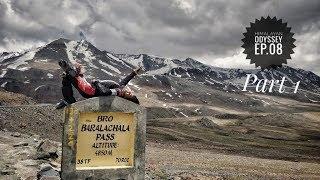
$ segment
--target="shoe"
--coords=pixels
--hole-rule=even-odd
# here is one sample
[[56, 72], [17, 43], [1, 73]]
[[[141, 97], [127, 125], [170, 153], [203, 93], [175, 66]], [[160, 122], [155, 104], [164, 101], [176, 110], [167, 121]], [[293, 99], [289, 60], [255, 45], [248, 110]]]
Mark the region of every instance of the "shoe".
[[134, 69], [135, 74], [138, 75], [142, 74], [145, 70], [142, 66], [140, 66], [136, 69]]
[[73, 77], [76, 77], [77, 73], [76, 72], [72, 66], [70, 66], [70, 64], [63, 60], [60, 60], [59, 63], [59, 65], [66, 74], [68, 74]]
[[63, 100], [61, 101], [60, 102], [56, 104], [56, 109], [61, 109], [67, 106], [68, 105], [70, 104], [64, 100]]

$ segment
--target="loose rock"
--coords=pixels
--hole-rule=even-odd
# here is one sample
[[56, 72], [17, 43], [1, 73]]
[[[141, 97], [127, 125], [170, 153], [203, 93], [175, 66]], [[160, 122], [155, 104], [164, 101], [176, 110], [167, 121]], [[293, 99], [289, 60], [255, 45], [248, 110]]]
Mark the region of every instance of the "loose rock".
[[61, 179], [60, 176], [59, 172], [55, 171], [50, 164], [41, 164], [40, 166], [40, 170], [37, 175], [37, 178], [41, 180], [59, 180]]
[[17, 147], [26, 146], [30, 145], [26, 142], [21, 142], [17, 144], [12, 145], [14, 146], [12, 147]]
[[39, 143], [38, 147], [37, 148], [37, 152], [36, 159], [45, 159], [54, 158], [52, 159], [58, 158], [57, 150], [58, 150], [55, 144], [49, 140], [47, 139]]
[[16, 132], [15, 132], [10, 136], [16, 137], [20, 137], [22, 135], [20, 133]]

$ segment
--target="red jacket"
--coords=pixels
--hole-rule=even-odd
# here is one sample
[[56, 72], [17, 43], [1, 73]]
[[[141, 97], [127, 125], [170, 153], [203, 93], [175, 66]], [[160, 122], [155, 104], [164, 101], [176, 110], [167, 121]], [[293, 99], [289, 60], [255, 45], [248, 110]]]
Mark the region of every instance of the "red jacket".
[[88, 82], [86, 80], [83, 76], [78, 76], [74, 79], [76, 79], [76, 82], [77, 86], [79, 89], [80, 90], [84, 93], [90, 96], [94, 96], [96, 92], [96, 89]]

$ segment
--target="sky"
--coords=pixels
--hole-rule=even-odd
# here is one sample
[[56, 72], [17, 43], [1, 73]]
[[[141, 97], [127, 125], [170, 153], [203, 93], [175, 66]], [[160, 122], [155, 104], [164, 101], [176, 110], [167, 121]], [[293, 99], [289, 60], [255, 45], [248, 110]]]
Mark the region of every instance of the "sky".
[[254, 68], [243, 52], [241, 40], [246, 27], [256, 19], [270, 15], [284, 20], [295, 34], [295, 52], [292, 56], [292, 60], [288, 60], [288, 65], [312, 71], [320, 75], [320, 0], [236, 0], [109, 0], [0, 0], [0, 51], [19, 51], [42, 45], [60, 37], [71, 39], [79, 39], [79, 33], [83, 32], [88, 40], [100, 49], [118, 53], [138, 54], [143, 53], [164, 57], [184, 59], [190, 57], [210, 65], [222, 67], [237, 68]]

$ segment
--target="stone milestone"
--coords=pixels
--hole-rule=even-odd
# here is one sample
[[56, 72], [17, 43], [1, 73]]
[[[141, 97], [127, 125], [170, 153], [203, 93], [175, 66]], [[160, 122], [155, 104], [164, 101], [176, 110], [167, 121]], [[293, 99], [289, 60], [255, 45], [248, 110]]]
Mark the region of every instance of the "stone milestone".
[[79, 180], [96, 179], [132, 179], [136, 180], [144, 179], [145, 163], [146, 120], [146, 116], [145, 109], [134, 103], [118, 97], [111, 96], [107, 97], [98, 97], [89, 99], [75, 103], [65, 108], [64, 116], [63, 145], [61, 173], [61, 178], [71, 180], [75, 179]]

